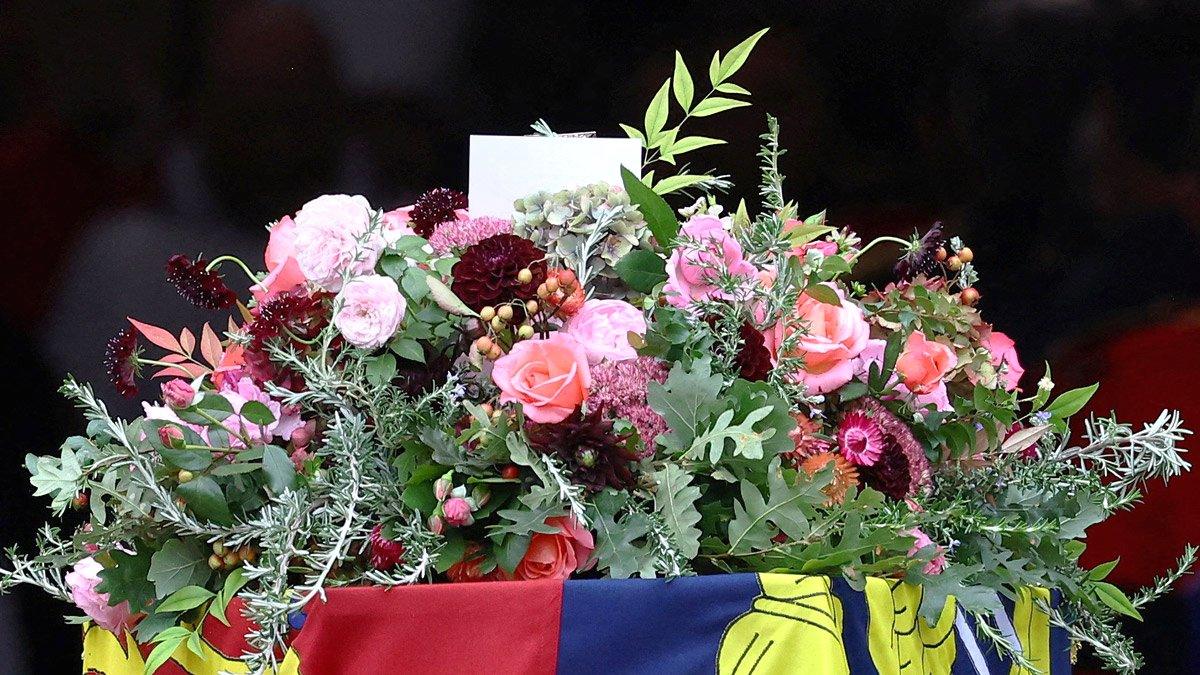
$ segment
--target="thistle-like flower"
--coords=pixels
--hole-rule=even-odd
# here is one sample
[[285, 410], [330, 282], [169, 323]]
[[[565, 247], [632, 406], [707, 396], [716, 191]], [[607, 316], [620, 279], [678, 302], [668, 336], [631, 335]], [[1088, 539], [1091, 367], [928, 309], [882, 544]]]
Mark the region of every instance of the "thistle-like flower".
[[928, 274], [934, 270], [937, 260], [937, 249], [944, 243], [942, 222], [938, 221], [934, 224], [922, 237], [911, 243], [908, 249], [895, 265], [893, 271], [897, 278], [901, 281], [908, 281], [921, 274]]
[[133, 398], [138, 393], [138, 389], [135, 378], [139, 368], [137, 335], [131, 327], [126, 327], [109, 340], [106, 346], [104, 364], [109, 380], [119, 394], [128, 398]]
[[177, 254], [170, 257], [166, 265], [166, 279], [186, 300], [199, 307], [211, 310], [218, 310], [230, 308], [237, 302], [237, 294], [226, 285], [222, 276], [216, 270], [206, 270], [207, 261], [200, 257], [194, 261], [181, 254]]
[[429, 238], [439, 224], [457, 219], [455, 210], [468, 208], [468, 201], [466, 195], [460, 192], [446, 188], [437, 188], [426, 192], [419, 197], [409, 213], [410, 225], [415, 233], [424, 238]]

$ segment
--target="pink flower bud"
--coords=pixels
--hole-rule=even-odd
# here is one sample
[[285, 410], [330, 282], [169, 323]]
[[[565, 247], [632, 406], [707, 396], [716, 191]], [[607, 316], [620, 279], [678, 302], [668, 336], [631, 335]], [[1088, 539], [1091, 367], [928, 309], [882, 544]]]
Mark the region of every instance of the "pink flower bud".
[[440, 478], [435, 481], [434, 488], [435, 496], [439, 502], [445, 501], [450, 494], [453, 488], [452, 482], [446, 478]]
[[160, 427], [158, 432], [159, 438], [164, 446], [175, 448], [183, 446], [184, 436], [182, 430], [176, 426], [168, 424]]
[[290, 439], [296, 449], [303, 449], [307, 447], [312, 440], [315, 433], [315, 429], [313, 425], [305, 424], [296, 428], [292, 431]]
[[195, 398], [196, 393], [189, 383], [182, 379], [176, 378], [162, 384], [162, 399], [165, 404], [171, 408], [176, 410], [186, 408], [191, 405]]
[[443, 510], [445, 518], [447, 524], [453, 527], [458, 527], [471, 525], [474, 521], [471, 513], [472, 509], [470, 504], [466, 499], [458, 497], [452, 497], [445, 502], [443, 506]]
[[435, 515], [431, 515], [428, 524], [431, 532], [440, 535], [444, 530], [444, 523], [441, 517]]

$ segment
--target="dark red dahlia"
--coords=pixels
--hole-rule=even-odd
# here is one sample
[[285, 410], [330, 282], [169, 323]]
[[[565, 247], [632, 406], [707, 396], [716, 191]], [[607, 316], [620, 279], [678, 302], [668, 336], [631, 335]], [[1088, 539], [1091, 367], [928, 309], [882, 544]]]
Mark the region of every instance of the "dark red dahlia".
[[578, 411], [561, 422], [552, 424], [528, 423], [526, 430], [530, 443], [535, 449], [563, 460], [575, 481], [594, 491], [609, 487], [617, 489], [629, 489], [636, 485], [636, 476], [631, 465], [636, 459], [635, 451], [628, 447], [628, 436], [615, 433], [612, 421], [596, 410], [585, 416]]
[[467, 208], [468, 204], [467, 196], [460, 192], [446, 188], [437, 188], [426, 192], [418, 198], [409, 213], [410, 225], [415, 233], [424, 238], [429, 238], [437, 225], [456, 219], [455, 210]]
[[734, 365], [738, 368], [740, 377], [749, 381], [764, 381], [768, 378], [772, 368], [771, 355], [765, 344], [763, 336], [751, 323], [747, 322], [740, 327], [739, 335], [741, 342], [740, 349], [734, 360]]
[[[487, 306], [492, 306], [515, 299], [526, 300], [534, 299], [539, 285], [545, 281], [547, 272], [546, 253], [534, 245], [531, 241], [512, 234], [497, 234], [467, 248], [462, 257], [451, 269], [453, 292], [474, 310], [478, 311]], [[532, 279], [526, 283], [520, 282], [518, 275], [525, 268], [532, 272]]]
[[170, 256], [166, 266], [166, 280], [174, 286], [181, 296], [193, 304], [205, 309], [218, 310], [232, 307], [237, 301], [237, 296], [225, 283], [222, 276], [215, 270], [205, 270], [208, 262], [202, 258], [198, 258], [194, 261], [181, 254]]
[[104, 363], [109, 380], [119, 394], [128, 398], [133, 398], [138, 393], [138, 389], [135, 378], [139, 369], [137, 336], [132, 328], [126, 327], [107, 342]]
[[369, 536], [370, 554], [370, 565], [379, 571], [386, 571], [391, 569], [402, 562], [405, 549], [401, 543], [384, 537], [382, 531], [382, 525], [376, 525], [372, 530]]
[[931, 479], [931, 468], [922, 446], [905, 423], [893, 414], [880, 401], [870, 398], [863, 398], [854, 402], [849, 413], [858, 413], [875, 422], [882, 437], [882, 449], [877, 460], [869, 466], [859, 466], [859, 473], [865, 483], [897, 501], [917, 495], [929, 486]]
[[931, 274], [936, 267], [937, 257], [937, 249], [944, 244], [942, 222], [936, 222], [920, 239], [913, 243], [910, 247], [894, 266], [894, 273], [900, 281], [908, 281], [921, 274]]

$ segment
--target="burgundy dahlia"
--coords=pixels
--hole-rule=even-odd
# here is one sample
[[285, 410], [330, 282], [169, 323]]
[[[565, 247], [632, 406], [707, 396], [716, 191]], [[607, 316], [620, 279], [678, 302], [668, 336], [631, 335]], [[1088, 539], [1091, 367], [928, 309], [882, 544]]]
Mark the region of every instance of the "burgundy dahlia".
[[943, 245], [943, 226], [941, 222], [936, 222], [918, 241], [914, 242], [895, 265], [893, 271], [897, 278], [901, 281], [908, 281], [921, 274], [930, 274], [935, 268], [937, 260], [937, 249]]
[[856, 400], [849, 414], [861, 414], [875, 423], [882, 436], [882, 448], [878, 458], [871, 466], [860, 466], [859, 473], [865, 483], [897, 501], [917, 495], [928, 487], [931, 481], [931, 468], [922, 446], [905, 423], [889, 411], [877, 400], [870, 398]]
[[773, 366], [770, 353], [766, 346], [762, 333], [756, 329], [751, 323], [747, 322], [741, 326], [739, 333], [741, 344], [740, 349], [734, 360], [734, 365], [738, 368], [740, 377], [749, 381], [763, 381], [767, 380]]
[[206, 269], [208, 262], [202, 258], [198, 258], [194, 261], [181, 254], [170, 256], [166, 266], [166, 279], [178, 291], [180, 295], [193, 304], [204, 309], [215, 310], [225, 309], [233, 306], [237, 301], [237, 296], [225, 283], [222, 276], [216, 271]]
[[424, 238], [429, 238], [437, 225], [456, 219], [455, 210], [468, 208], [468, 201], [466, 195], [460, 192], [446, 188], [437, 188], [426, 192], [418, 198], [409, 213], [410, 225], [415, 233]]
[[138, 369], [138, 348], [136, 332], [130, 327], [126, 327], [107, 342], [104, 363], [108, 378], [118, 393], [128, 398], [136, 396], [138, 389], [135, 379]]
[[612, 420], [606, 418], [597, 410], [585, 415], [577, 412], [560, 423], [548, 424], [528, 423], [526, 430], [531, 445], [543, 453], [556, 456], [565, 462], [575, 481], [594, 491], [609, 487], [617, 489], [630, 489], [637, 483], [631, 464], [637, 457], [628, 446], [628, 437], [614, 432]]
[[[487, 306], [491, 306], [516, 299], [525, 301], [535, 298], [538, 286], [546, 279], [547, 267], [544, 252], [527, 239], [511, 234], [497, 234], [467, 248], [462, 257], [451, 269], [453, 292], [474, 310], [478, 311]], [[532, 279], [526, 283], [520, 282], [518, 275], [525, 268], [532, 272]]]
[[370, 554], [370, 565], [379, 571], [387, 571], [399, 564], [403, 559], [404, 547], [400, 542], [384, 538], [382, 531], [382, 525], [376, 525], [372, 530], [369, 536]]

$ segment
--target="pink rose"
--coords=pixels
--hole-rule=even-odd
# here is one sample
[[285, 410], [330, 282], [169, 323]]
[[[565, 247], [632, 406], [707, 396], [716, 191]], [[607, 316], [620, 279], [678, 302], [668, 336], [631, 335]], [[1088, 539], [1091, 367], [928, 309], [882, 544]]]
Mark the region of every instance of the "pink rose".
[[593, 535], [574, 518], [563, 516], [547, 518], [546, 524], [558, 528], [554, 534], [534, 533], [525, 554], [514, 570], [514, 578], [522, 580], [547, 579], [566, 579], [574, 572], [588, 570], [595, 562], [592, 558], [594, 547]]
[[256, 300], [260, 303], [281, 293], [294, 291], [302, 287], [306, 280], [295, 257], [296, 224], [291, 217], [285, 216], [270, 229], [270, 238], [264, 254], [264, 262], [268, 271], [267, 276], [250, 289]]
[[471, 505], [465, 498], [459, 497], [451, 497], [444, 502], [443, 507], [443, 512], [446, 524], [455, 527], [469, 526], [474, 522]]
[[[797, 372], [797, 377], [807, 385], [809, 393], [822, 394], [833, 391], [850, 381], [854, 375], [856, 358], [868, 345], [869, 326], [860, 307], [846, 299], [843, 291], [834, 284], [826, 283], [825, 285], [836, 293], [841, 301], [839, 306], [818, 301], [807, 294], [802, 294], [797, 301], [796, 314], [804, 331], [798, 338], [794, 351], [786, 356], [803, 357], [803, 369]], [[778, 363], [780, 346], [794, 328], [780, 322], [764, 333], [764, 340], [774, 362]]]
[[109, 606], [109, 594], [97, 592], [96, 588], [100, 581], [99, 573], [104, 569], [102, 565], [89, 556], [74, 564], [73, 571], [65, 575], [65, 581], [70, 589], [71, 598], [75, 605], [91, 618], [95, 623], [105, 629], [118, 634], [129, 627], [132, 614], [129, 604], [126, 600], [115, 606]]
[[[281, 435], [278, 430], [285, 417], [280, 403], [274, 400], [249, 377], [243, 377], [235, 383], [227, 381], [218, 393], [228, 401], [234, 413], [223, 420], [222, 425], [231, 433], [231, 444], [235, 447], [240, 447], [244, 444], [238, 439], [238, 435], [244, 435], [252, 442], [270, 442], [276, 435]], [[265, 405], [275, 419], [267, 425], [260, 425], [243, 418], [240, 413], [243, 407], [250, 401], [256, 401]]]
[[554, 423], [563, 421], [584, 401], [591, 384], [591, 378], [586, 350], [574, 337], [560, 331], [551, 334], [549, 338], [524, 340], [515, 344], [510, 352], [496, 361], [491, 376], [501, 391], [500, 402], [520, 402], [526, 416], [532, 421], [540, 423]]
[[175, 378], [162, 384], [162, 400], [169, 407], [173, 409], [181, 409], [189, 407], [195, 399], [196, 392], [188, 382], [179, 378]]
[[595, 364], [604, 360], [619, 361], [637, 358], [637, 353], [629, 340], [629, 333], [645, 334], [647, 327], [643, 313], [632, 305], [622, 300], [586, 300], [581, 309], [568, 320], [564, 327], [565, 331], [580, 342], [587, 353], [590, 363]]
[[1005, 389], [1011, 391], [1017, 389], [1020, 380], [1024, 372], [1024, 368], [1020, 364], [1014, 341], [1005, 334], [997, 331], [989, 331], [980, 341], [981, 345], [989, 352], [991, 364], [1001, 371], [1000, 376], [1004, 384]]
[[698, 301], [725, 297], [729, 295], [715, 285], [722, 272], [738, 277], [754, 278], [756, 271], [755, 267], [745, 260], [742, 248], [726, 229], [723, 220], [707, 215], [696, 215], [682, 226], [680, 233], [696, 243], [677, 246], [666, 263], [668, 281], [664, 288], [668, 300], [673, 306], [684, 307]]
[[340, 332], [351, 344], [364, 349], [376, 349], [386, 344], [394, 335], [406, 313], [407, 304], [395, 281], [389, 277], [376, 275], [354, 277], [340, 292], [334, 302], [335, 311], [333, 322]]
[[[912, 528], [899, 533], [905, 536], [915, 537], [914, 543], [908, 552], [908, 557], [913, 557], [922, 550], [930, 546], [934, 546], [934, 542], [918, 528]], [[944, 571], [948, 563], [946, 556], [942, 547], [938, 546], [936, 556], [922, 567], [922, 572], [927, 575], [936, 575]]]
[[[886, 386], [893, 387], [903, 386], [896, 391], [909, 402], [916, 410], [933, 404], [938, 411], [949, 411], [953, 409], [949, 401], [945, 383], [940, 381], [931, 392], [924, 394], [913, 393], [898, 381], [897, 374], [893, 371]], [[887, 341], [880, 339], [869, 339], [865, 348], [854, 360], [854, 378], [863, 382], [868, 382], [872, 363], [882, 369]], [[903, 396], [904, 391], [908, 391], [908, 396]]]
[[920, 331], [913, 331], [908, 337], [904, 348], [896, 362], [896, 370], [906, 387], [916, 395], [932, 394], [940, 384], [944, 385], [943, 378], [958, 363], [952, 348], [938, 342], [930, 340]]
[[361, 241], [371, 229], [372, 209], [364, 196], [324, 195], [305, 204], [295, 216], [295, 257], [301, 271], [307, 279], [330, 291], [341, 289], [343, 273], [348, 271], [356, 275], [368, 274], [373, 271], [384, 243], [381, 235], [377, 232]]

